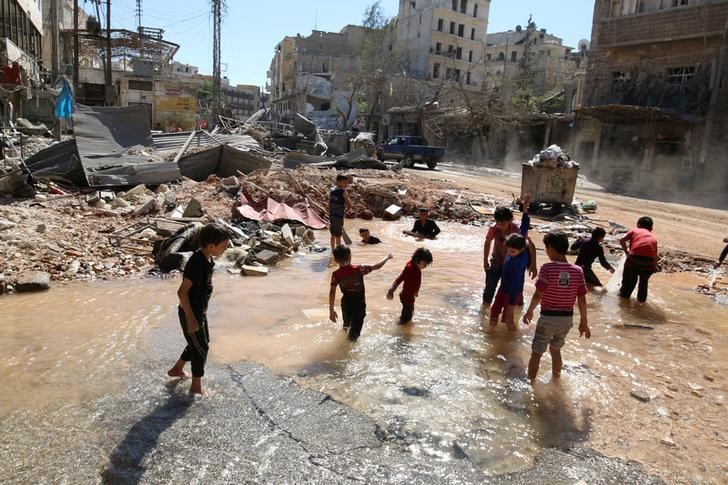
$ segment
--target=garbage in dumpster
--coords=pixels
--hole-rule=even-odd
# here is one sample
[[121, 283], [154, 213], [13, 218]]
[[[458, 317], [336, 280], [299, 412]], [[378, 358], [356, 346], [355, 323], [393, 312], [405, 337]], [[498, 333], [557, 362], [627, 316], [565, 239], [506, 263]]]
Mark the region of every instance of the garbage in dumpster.
[[526, 163], [531, 166], [556, 167], [561, 167], [568, 168], [579, 167], [579, 164], [571, 159], [567, 152], [557, 145], [552, 145], [537, 154], [535, 157]]

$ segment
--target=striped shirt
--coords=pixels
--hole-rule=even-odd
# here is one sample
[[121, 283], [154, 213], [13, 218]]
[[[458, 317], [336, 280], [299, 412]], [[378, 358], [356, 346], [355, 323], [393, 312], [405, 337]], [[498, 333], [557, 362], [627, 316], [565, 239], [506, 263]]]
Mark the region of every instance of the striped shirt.
[[545, 311], [572, 312], [577, 296], [581, 296], [587, 293], [583, 270], [581, 267], [565, 262], [550, 262], [545, 264], [541, 267], [536, 285], [536, 288], [541, 292], [542, 296], [540, 304], [542, 313]]

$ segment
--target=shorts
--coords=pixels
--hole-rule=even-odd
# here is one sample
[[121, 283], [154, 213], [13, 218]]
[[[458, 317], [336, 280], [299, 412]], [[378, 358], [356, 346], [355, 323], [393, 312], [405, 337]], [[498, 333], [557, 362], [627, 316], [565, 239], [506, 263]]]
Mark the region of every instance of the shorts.
[[541, 315], [538, 321], [532, 344], [532, 352], [539, 354], [544, 354], [548, 347], [554, 350], [559, 350], [564, 346], [566, 337], [573, 325], [573, 315], [561, 316]]
[[339, 218], [331, 217], [330, 222], [330, 231], [331, 235], [337, 237], [341, 237], [343, 233], [344, 223], [344, 218]]

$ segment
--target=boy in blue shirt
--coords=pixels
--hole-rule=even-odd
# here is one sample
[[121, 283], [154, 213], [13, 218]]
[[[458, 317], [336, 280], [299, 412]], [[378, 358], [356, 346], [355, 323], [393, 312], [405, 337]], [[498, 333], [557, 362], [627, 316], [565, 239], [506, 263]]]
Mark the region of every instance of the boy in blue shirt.
[[503, 319], [509, 331], [516, 331], [513, 315], [514, 306], [522, 299], [526, 271], [532, 263], [528, 249], [527, 235], [530, 224], [530, 218], [528, 214], [528, 208], [530, 201], [530, 195], [526, 194], [523, 199], [523, 214], [518, 234], [511, 234], [506, 238], [505, 245], [507, 254], [504, 262], [502, 275], [499, 288], [496, 295], [495, 300], [491, 308], [490, 321], [486, 332], [490, 334], [494, 333], [501, 313], [503, 313]]

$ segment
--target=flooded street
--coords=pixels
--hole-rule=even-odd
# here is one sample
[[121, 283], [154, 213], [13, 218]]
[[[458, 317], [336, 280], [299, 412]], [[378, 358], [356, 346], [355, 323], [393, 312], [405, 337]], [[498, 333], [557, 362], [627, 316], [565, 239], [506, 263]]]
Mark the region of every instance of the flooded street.
[[[728, 370], [728, 311], [692, 291], [698, 283], [691, 276], [657, 275], [653, 280], [648, 304], [640, 308], [619, 301], [614, 292], [588, 295], [592, 339], [584, 342], [573, 329], [564, 348], [564, 371], [561, 384], [550, 383], [550, 358], [545, 355], [538, 384], [530, 386], [525, 372], [534, 327], [520, 327], [519, 333], [510, 337], [501, 326], [496, 336], [487, 336], [480, 303], [483, 284], [482, 247], [485, 229], [444, 222], [439, 240], [425, 243], [434, 254], [434, 264], [424, 271], [413, 324], [398, 327], [399, 302], [385, 300], [386, 291], [420, 242], [400, 235], [410, 221], [365, 223], [385, 244], [353, 247], [353, 263], [375, 263], [390, 251], [396, 258], [366, 277], [367, 315], [360, 341], [348, 344], [339, 325], [328, 321], [329, 252], [304, 254], [284, 263], [267, 278], [238, 278], [217, 267], [210, 313], [212, 368], [221, 369], [247, 361], [261, 363], [305, 388], [323, 393], [371, 418], [388, 439], [436, 466], [466, 458], [488, 477], [528, 469], [544, 448], [568, 449], [575, 445], [587, 445], [606, 455], [636, 460], [668, 482], [689, 482], [697, 477], [708, 484], [728, 481], [728, 443], [725, 375]], [[143, 279], [90, 285], [72, 284], [43, 294], [3, 297], [0, 304], [0, 342], [5, 350], [0, 357], [5, 392], [0, 395], [0, 418], [5, 424], [1, 450], [15, 450], [13, 441], [40, 447], [45, 429], [66, 427], [80, 409], [105, 400], [124, 401], [129, 393], [144, 392], [141, 382], [165, 384], [164, 372], [184, 347], [175, 310], [178, 280]], [[108, 434], [111, 443], [128, 431], [123, 420], [105, 429], [86, 417], [88, 428], [78, 436], [67, 434], [62, 451], [49, 447], [50, 455], [86, 447], [83, 436]], [[212, 372], [207, 381], [215, 395], [201, 405], [209, 407], [226, 398], [227, 381]], [[0, 481], [11, 481], [16, 470], [0, 465]], [[647, 394], [650, 402], [640, 402], [629, 394], [637, 390]], [[359, 221], [347, 221], [348, 232], [353, 235]], [[530, 278], [526, 284], [527, 302], [534, 289]], [[539, 250], [539, 265], [547, 261]], [[41, 477], [25, 470], [26, 477]]]

